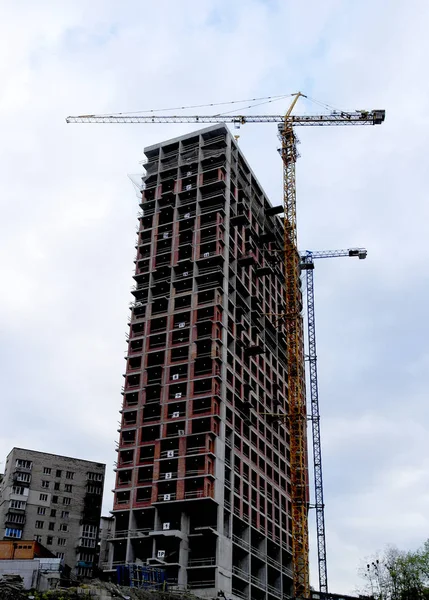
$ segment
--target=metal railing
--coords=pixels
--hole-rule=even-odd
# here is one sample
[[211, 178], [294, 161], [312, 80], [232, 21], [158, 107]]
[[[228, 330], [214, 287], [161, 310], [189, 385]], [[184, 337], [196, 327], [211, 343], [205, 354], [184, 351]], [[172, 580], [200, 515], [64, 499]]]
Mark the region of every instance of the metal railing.
[[215, 587], [215, 581], [213, 580], [204, 580], [200, 581], [196, 581], [188, 582], [188, 588], [192, 589], [205, 588], [210, 588]]
[[236, 566], [233, 566], [232, 569], [232, 573], [238, 576], [247, 581], [249, 581], [250, 575], [249, 573], [240, 568]]
[[204, 558], [189, 559], [188, 562], [188, 567], [199, 566], [211, 566], [216, 564], [216, 560], [215, 557], [206, 557]]
[[232, 536], [232, 541], [243, 548], [249, 550], [250, 546], [249, 542], [246, 541], [234, 534]]

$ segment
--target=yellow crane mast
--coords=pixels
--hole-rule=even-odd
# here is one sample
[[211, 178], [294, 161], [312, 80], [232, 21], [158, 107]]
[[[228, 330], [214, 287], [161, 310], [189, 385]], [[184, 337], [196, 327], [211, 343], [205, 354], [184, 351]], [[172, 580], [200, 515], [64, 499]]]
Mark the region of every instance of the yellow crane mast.
[[299, 116], [291, 114], [300, 96], [306, 97], [298, 91], [285, 115], [167, 115], [135, 115], [125, 114], [71, 116], [66, 118], [66, 123], [229, 123], [240, 126], [249, 123], [278, 123], [281, 142], [281, 153], [283, 164], [284, 241], [285, 301], [286, 312], [282, 316], [285, 322], [288, 369], [288, 397], [284, 399], [284, 408], [290, 431], [291, 500], [292, 508], [292, 552], [294, 597], [298, 599], [310, 599], [309, 563], [308, 514], [309, 500], [308, 487], [307, 414], [305, 388], [302, 303], [300, 287], [300, 257], [297, 245], [296, 190], [295, 165], [297, 157], [295, 126], [377, 125], [383, 123], [385, 116], [385, 110], [363, 110], [350, 112], [333, 111], [329, 114], [305, 115]]
[[284, 399], [284, 408], [290, 431], [291, 506], [292, 514], [292, 547], [294, 591], [295, 598], [310, 598], [309, 567], [308, 509], [309, 500], [308, 487], [307, 432], [307, 412], [306, 408], [302, 305], [300, 283], [300, 258], [297, 246], [296, 189], [295, 165], [297, 157], [296, 138], [290, 115], [301, 94], [297, 93], [279, 129], [282, 142], [284, 221], [284, 256], [285, 294], [285, 313], [286, 349], [288, 376], [288, 397]]

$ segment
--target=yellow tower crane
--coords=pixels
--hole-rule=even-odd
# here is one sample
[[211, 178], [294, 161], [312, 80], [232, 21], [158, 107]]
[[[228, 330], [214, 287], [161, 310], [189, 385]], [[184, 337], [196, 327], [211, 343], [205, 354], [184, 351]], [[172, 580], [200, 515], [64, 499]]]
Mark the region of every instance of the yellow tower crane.
[[296, 191], [295, 165], [297, 158], [297, 138], [294, 130], [296, 126], [331, 126], [348, 125], [353, 126], [382, 124], [385, 119], [385, 110], [333, 111], [329, 114], [305, 115], [293, 115], [292, 112], [299, 98], [307, 96], [299, 92], [294, 95], [292, 102], [285, 115], [198, 115], [188, 116], [160, 115], [124, 114], [71, 116], [66, 118], [66, 123], [229, 123], [238, 126], [248, 123], [278, 123], [283, 165], [284, 255], [285, 289], [285, 321], [288, 374], [288, 398], [284, 400], [284, 408], [290, 431], [290, 455], [292, 522], [292, 553], [294, 596], [298, 599], [310, 599], [309, 568], [308, 511], [309, 501], [308, 497], [307, 422], [303, 336], [302, 304], [300, 286], [300, 257], [297, 246]]

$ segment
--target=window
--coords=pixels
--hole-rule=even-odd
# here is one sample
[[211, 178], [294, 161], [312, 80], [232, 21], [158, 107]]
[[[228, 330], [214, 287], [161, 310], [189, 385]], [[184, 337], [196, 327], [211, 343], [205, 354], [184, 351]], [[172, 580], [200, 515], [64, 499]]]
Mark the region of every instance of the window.
[[17, 500], [11, 500], [10, 503], [10, 508], [20, 509], [21, 510], [25, 510], [26, 506], [26, 502], [25, 501]]
[[98, 473], [90, 472], [87, 475], [88, 480], [93, 481], [103, 481], [103, 475]]
[[17, 481], [29, 483], [31, 480], [31, 474], [27, 473], [23, 473], [21, 472], [17, 474]]
[[95, 548], [96, 546], [96, 541], [97, 540], [93, 539], [82, 538], [81, 541], [80, 545], [83, 547], [91, 548]]
[[66, 544], [66, 539], [64, 538], [58, 538], [58, 545], [61, 546], [65, 546]]
[[62, 475], [62, 470], [57, 469], [56, 472], [56, 477], [61, 477]]
[[20, 459], [17, 459], [16, 462], [16, 467], [28, 469], [31, 469], [32, 467], [32, 461]]
[[53, 537], [51, 536], [47, 536], [47, 540], [46, 544], [48, 545], [52, 545], [53, 541]]
[[54, 489], [55, 491], [59, 491], [60, 489], [60, 484], [59, 482], [55, 482], [54, 485]]
[[94, 525], [85, 524], [83, 527], [82, 533], [82, 537], [95, 539], [97, 536], [97, 527], [98, 526]]
[[13, 514], [8, 514], [7, 519], [8, 523], [22, 524], [22, 526], [25, 522], [25, 517], [24, 515], [12, 513]]
[[48, 475], [52, 474], [51, 473], [51, 468], [47, 467], [44, 467], [43, 470], [43, 474]]
[[73, 479], [75, 473], [70, 471], [66, 471], [66, 478], [69, 479]]
[[12, 493], [15, 494], [20, 495], [24, 495], [26, 488], [18, 486], [13, 486], [12, 489]]
[[55, 529], [55, 524], [54, 522], [50, 522], [49, 525], [49, 529], [50, 531], [54, 531]]
[[40, 529], [42, 529], [44, 525], [44, 521], [42, 521], [36, 520], [35, 524], [35, 528]]
[[5, 537], [8, 537], [20, 539], [22, 536], [22, 531], [21, 529], [11, 528], [7, 527], [5, 531]]
[[65, 492], [72, 493], [72, 489], [74, 487], [70, 484], [65, 484]]
[[59, 496], [56, 495], [52, 496], [52, 503], [58, 503], [58, 497]]
[[68, 525], [63, 523], [59, 525], [59, 531], [67, 532], [68, 530]]
[[92, 485], [88, 485], [87, 488], [87, 492], [91, 494], [99, 494], [99, 496], [102, 492], [102, 488], [98, 486]]
[[63, 499], [63, 505], [70, 505], [71, 503], [71, 498], [65, 497]]
[[56, 557], [61, 559], [63, 560], [65, 556], [66, 555], [62, 552], [56, 552]]
[[68, 519], [69, 517], [69, 511], [62, 511], [61, 514], [61, 518]]
[[40, 535], [34, 535], [34, 540], [37, 542], [42, 543], [42, 536]]
[[51, 509], [50, 516], [52, 517], [56, 517], [56, 509]]
[[50, 482], [45, 480], [42, 480], [41, 484], [42, 488], [49, 488], [49, 486]]
[[46, 513], [46, 508], [44, 507], [38, 507], [38, 509], [37, 514], [40, 515], [45, 515]]
[[39, 500], [42, 501], [47, 501], [48, 499], [48, 495], [43, 493], [42, 492], [39, 496]]
[[80, 552], [79, 555], [79, 561], [87, 562], [92, 563], [94, 559], [94, 554], [87, 552]]

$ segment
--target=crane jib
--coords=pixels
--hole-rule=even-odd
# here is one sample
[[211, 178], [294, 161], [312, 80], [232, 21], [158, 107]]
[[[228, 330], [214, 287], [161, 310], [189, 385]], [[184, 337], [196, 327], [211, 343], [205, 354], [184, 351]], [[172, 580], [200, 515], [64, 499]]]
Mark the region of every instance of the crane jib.
[[[66, 118], [66, 123], [120, 123], [124, 124], [153, 123], [231, 123], [237, 125], [243, 125], [247, 123], [279, 123], [281, 128], [285, 120], [284, 115], [209, 115], [171, 116], [161, 115], [157, 116], [129, 115], [95, 115], [70, 116]], [[286, 121], [296, 126], [304, 126], [369, 125], [377, 125], [383, 123], [385, 116], [385, 110], [375, 110], [371, 111], [338, 112], [322, 115], [290, 115]]]

